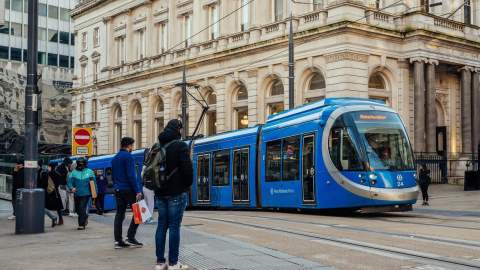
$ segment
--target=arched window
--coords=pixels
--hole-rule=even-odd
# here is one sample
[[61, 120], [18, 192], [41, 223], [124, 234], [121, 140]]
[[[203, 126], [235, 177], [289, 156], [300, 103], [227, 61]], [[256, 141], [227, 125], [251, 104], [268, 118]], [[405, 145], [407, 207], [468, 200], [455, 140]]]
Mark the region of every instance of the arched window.
[[386, 104], [389, 104], [389, 95], [385, 80], [383, 76], [382, 76], [378, 71], [370, 76], [368, 84], [369, 92], [369, 98], [371, 99], [380, 101]]
[[246, 88], [243, 84], [239, 84], [236, 88], [233, 93], [233, 121], [235, 129], [240, 129], [247, 128], [249, 123], [248, 114], [248, 92]]
[[216, 104], [217, 100], [215, 92], [214, 92], [210, 90], [207, 94], [206, 97], [209, 108], [209, 111], [207, 112], [206, 123], [206, 128], [205, 133], [209, 136], [213, 135], [217, 133], [217, 129], [216, 127], [217, 123], [216, 112]]
[[156, 138], [160, 132], [162, 132], [164, 128], [165, 123], [164, 122], [164, 105], [163, 101], [159, 96], [156, 105], [155, 103], [154, 112], [154, 137], [152, 138]]
[[317, 71], [312, 73], [307, 81], [306, 87], [307, 89], [305, 93], [304, 103], [308, 103], [324, 99], [325, 95], [325, 91], [326, 85], [324, 77], [320, 72]]
[[133, 138], [135, 141], [135, 147], [138, 149], [142, 147], [142, 109], [140, 103], [136, 100], [132, 107], [132, 130]]
[[270, 84], [268, 88], [268, 92], [269, 94], [266, 99], [267, 109], [267, 116], [275, 114], [280, 112], [284, 110], [284, 89], [282, 81], [280, 79], [276, 78]]
[[112, 116], [113, 120], [113, 151], [115, 152], [119, 150], [121, 146], [120, 145], [121, 140], [122, 136], [122, 111], [121, 107], [118, 104], [114, 107]]

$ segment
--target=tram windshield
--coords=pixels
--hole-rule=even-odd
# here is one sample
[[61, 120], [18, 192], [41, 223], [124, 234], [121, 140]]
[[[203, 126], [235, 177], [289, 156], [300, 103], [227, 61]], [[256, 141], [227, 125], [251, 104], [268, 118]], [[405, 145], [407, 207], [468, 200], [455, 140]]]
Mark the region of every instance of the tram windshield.
[[334, 164], [338, 169], [343, 171], [354, 170], [365, 170], [363, 161], [367, 162], [371, 170], [389, 170], [393, 171], [414, 170], [413, 155], [409, 143], [405, 129], [398, 115], [390, 112], [376, 111], [361, 111], [347, 113], [338, 118], [332, 128], [329, 141], [330, 155]]

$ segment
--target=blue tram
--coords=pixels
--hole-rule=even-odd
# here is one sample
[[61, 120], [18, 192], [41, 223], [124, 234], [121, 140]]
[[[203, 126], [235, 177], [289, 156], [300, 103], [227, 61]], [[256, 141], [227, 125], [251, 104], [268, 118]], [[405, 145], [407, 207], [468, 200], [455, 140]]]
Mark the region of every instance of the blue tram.
[[191, 205], [197, 207], [268, 208], [323, 209], [335, 208], [374, 209], [382, 211], [409, 210], [416, 201], [418, 192], [414, 162], [412, 151], [404, 125], [398, 114], [388, 107], [375, 101], [364, 99], [338, 98], [340, 99], [328, 99], [283, 112], [269, 117], [264, 125], [196, 140], [193, 151], [194, 172], [195, 176], [191, 194]]

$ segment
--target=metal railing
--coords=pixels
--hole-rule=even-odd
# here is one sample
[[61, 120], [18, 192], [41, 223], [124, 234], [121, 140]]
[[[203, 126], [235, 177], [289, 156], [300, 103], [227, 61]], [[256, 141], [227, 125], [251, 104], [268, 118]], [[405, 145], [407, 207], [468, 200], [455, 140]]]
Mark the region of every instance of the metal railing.
[[430, 171], [430, 175], [433, 183], [437, 184], [448, 183], [448, 179], [463, 179], [465, 176], [465, 171], [475, 171], [479, 170], [478, 154], [468, 153], [456, 154], [458, 153], [448, 153], [444, 155], [440, 155], [436, 153], [415, 153], [415, 161], [418, 172], [422, 164], [425, 164]]

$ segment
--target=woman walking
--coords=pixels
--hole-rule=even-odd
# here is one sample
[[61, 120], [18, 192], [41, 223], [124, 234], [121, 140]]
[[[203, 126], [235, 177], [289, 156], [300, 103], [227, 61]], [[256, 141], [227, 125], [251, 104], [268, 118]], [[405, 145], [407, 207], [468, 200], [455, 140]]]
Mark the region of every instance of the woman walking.
[[[45, 208], [46, 214], [52, 221], [52, 227], [55, 227], [57, 225], [63, 225], [63, 221], [62, 210], [63, 206], [59, 191], [59, 184], [55, 181], [54, 172], [55, 166], [53, 163], [49, 163], [47, 172], [41, 171], [39, 176], [39, 180], [38, 187], [45, 190]], [[57, 217], [51, 212], [56, 212], [58, 216]]]
[[75, 206], [76, 211], [78, 215], [78, 226], [77, 230], [85, 230], [88, 223], [88, 211], [87, 207], [89, 202], [92, 197], [91, 183], [93, 180], [93, 186], [96, 192], [97, 188], [94, 172], [91, 169], [87, 168], [87, 160], [84, 158], [79, 158], [76, 162], [76, 167], [70, 175], [68, 181], [68, 189], [74, 194]]
[[421, 167], [419, 174], [419, 185], [422, 191], [423, 203], [422, 205], [427, 206], [429, 206], [429, 201], [428, 188], [431, 182], [430, 171], [427, 167], [426, 164], [422, 164]]

